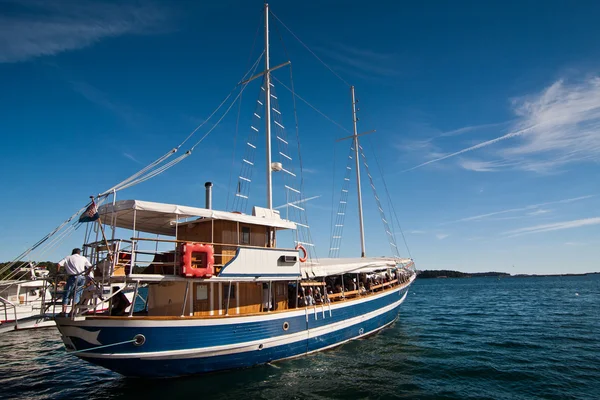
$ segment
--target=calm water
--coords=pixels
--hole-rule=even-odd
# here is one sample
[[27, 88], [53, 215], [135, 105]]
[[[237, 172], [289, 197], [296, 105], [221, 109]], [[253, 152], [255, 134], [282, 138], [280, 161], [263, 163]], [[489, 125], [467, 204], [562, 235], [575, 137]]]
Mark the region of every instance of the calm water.
[[[124, 378], [66, 355], [55, 328], [12, 334], [0, 337], [0, 398], [54, 398], [87, 399], [146, 398], [196, 398], [330, 399], [378, 398], [461, 399], [600, 399], [600, 275], [586, 277], [550, 278], [511, 278], [433, 279], [416, 281], [403, 306], [399, 323], [375, 336], [350, 343], [330, 351], [270, 366], [190, 378], [152, 381]], [[24, 364], [6, 366], [1, 364], [17, 360], [26, 360]]]

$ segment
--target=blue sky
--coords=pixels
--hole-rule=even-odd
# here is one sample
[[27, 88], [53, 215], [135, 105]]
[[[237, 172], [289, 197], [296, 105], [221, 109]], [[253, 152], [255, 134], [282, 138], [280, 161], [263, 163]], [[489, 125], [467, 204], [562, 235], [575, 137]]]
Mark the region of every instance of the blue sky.
[[[409, 2], [291, 1], [271, 1], [272, 12], [344, 80], [356, 86], [359, 103], [359, 131], [377, 130], [362, 140], [381, 198], [385, 192], [373, 159], [376, 152], [413, 258], [419, 269], [494, 270], [515, 273], [549, 273], [598, 271], [600, 215], [599, 159], [600, 153], [600, 50], [596, 40], [600, 33], [595, 17], [600, 7], [596, 2], [532, 1], [518, 2]], [[220, 103], [260, 54], [262, 35], [251, 53], [262, 10], [261, 1], [183, 2], [59, 2], [5, 0], [0, 2], [0, 128], [3, 145], [0, 208], [0, 260], [11, 260], [86, 203], [87, 198], [118, 183], [181, 142]], [[242, 99], [235, 159], [232, 154], [238, 111], [237, 105], [187, 159], [156, 178], [118, 193], [118, 199], [136, 199], [202, 206], [205, 180], [215, 182], [214, 207], [226, 209], [230, 173], [238, 174], [259, 87], [257, 82], [248, 86]], [[321, 196], [305, 204], [320, 256], [328, 254], [332, 193], [338, 199], [349, 143], [334, 141], [349, 134], [300, 101], [297, 106], [307, 197]], [[291, 59], [296, 93], [348, 130], [352, 130], [349, 87], [328, 70], [280, 25], [272, 28], [272, 66]], [[368, 256], [389, 254], [386, 237], [366, 178], [363, 182]], [[349, 197], [342, 256], [359, 255], [354, 194]], [[288, 135], [295, 136], [293, 107], [290, 92], [275, 82]], [[57, 260], [83, 239], [79, 230], [43, 257]], [[264, 174], [256, 169], [250, 200], [264, 206]], [[279, 81], [289, 86], [289, 68], [273, 73]], [[193, 138], [198, 140], [212, 124], [206, 124]], [[282, 203], [281, 191], [276, 187], [275, 204]]]

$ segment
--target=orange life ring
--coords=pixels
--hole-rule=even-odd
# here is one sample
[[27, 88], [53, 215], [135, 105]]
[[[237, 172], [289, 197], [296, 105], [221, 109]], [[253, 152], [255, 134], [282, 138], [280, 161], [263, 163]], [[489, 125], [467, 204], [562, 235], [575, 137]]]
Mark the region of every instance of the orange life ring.
[[304, 256], [299, 258], [299, 261], [302, 262], [306, 262], [308, 257], [307, 250], [301, 245], [297, 245], [296, 248], [296, 250], [302, 250], [304, 255]]
[[[214, 250], [213, 245], [197, 243], [186, 243], [182, 245], [181, 249], [182, 257], [181, 255], [182, 265], [181, 274], [186, 277], [210, 278], [214, 273]], [[198, 268], [193, 265], [193, 253], [199, 254], [203, 257], [202, 260], [203, 268]]]

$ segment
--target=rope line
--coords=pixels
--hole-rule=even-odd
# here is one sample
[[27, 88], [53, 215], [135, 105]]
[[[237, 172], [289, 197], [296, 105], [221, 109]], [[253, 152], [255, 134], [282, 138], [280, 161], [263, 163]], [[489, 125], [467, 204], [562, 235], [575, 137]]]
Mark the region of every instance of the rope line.
[[106, 345], [103, 345], [87, 349], [78, 350], [74, 351], [70, 351], [66, 354], [76, 354], [99, 349], [117, 346], [119, 345], [136, 342], [136, 339], [131, 339], [129, 340], [120, 342]]
[[[209, 131], [184, 154], [166, 164], [160, 165], [173, 154], [202, 126], [206, 123], [218, 112], [231, 96], [239, 87], [238, 83], [234, 88], [204, 122], [197, 127], [181, 144], [131, 176], [96, 197], [98, 207], [111, 193], [128, 188], [148, 180], [162, 173], [173, 166], [177, 164], [190, 155], [195, 147], [199, 144], [215, 129], [230, 110], [247, 86], [247, 84], [243, 85], [236, 98], [217, 122]], [[8, 271], [52, 237], [82, 213], [92, 203], [89, 202], [69, 218], [29, 248], [0, 270], [0, 274]], [[247, 71], [242, 80], [254, 73], [264, 53], [263, 51], [251, 69]], [[48, 243], [49, 246], [56, 245], [55, 241]], [[159, 167], [153, 170], [157, 165]], [[65, 234], [63, 238], [69, 235]]]
[[[134, 339], [129, 340], [111, 344], [98, 346], [92, 348], [73, 351], [68, 351], [67, 354], [76, 354], [99, 349], [106, 348], [129, 343], [133, 343], [137, 340]], [[25, 363], [29, 363], [29, 362], [46, 358], [45, 354], [44, 356], [35, 357], [30, 359], [17, 361], [6, 363], [1, 364], [2, 367], [19, 364]], [[63, 347], [58, 347], [49, 351], [49, 352], [58, 351]]]
[[384, 176], [383, 171], [379, 162], [377, 154], [374, 149], [374, 146], [370, 137], [368, 139], [370, 143], [369, 143], [373, 153], [378, 169], [379, 170], [389, 204], [394, 216], [399, 229], [400, 229], [401, 235], [409, 256], [412, 260], [412, 256], [404, 233], [399, 221], [395, 208], [391, 199], [387, 185]]
[[[302, 101], [310, 107], [315, 111], [328, 120], [346, 132], [350, 134], [352, 134], [353, 133], [339, 123], [335, 121], [322, 112], [306, 100], [296, 93], [295, 92], [295, 97], [296, 97]], [[276, 77], [272, 76], [272, 78], [284, 87], [284, 88], [293, 93], [293, 90], [288, 87], [284, 84], [278, 79]]]
[[331, 72], [339, 79], [348, 86], [352, 86], [345, 80], [320, 58], [301, 40], [299, 38], [295, 33], [291, 31], [291, 29], [286, 26], [274, 13], [270, 11], [270, 13], [291, 35], [303, 46], [319, 61]]
[[[290, 82], [293, 105], [295, 129], [300, 175], [300, 189], [299, 202], [304, 202], [306, 198], [304, 194], [304, 174], [300, 140], [299, 129], [299, 122], [297, 110], [296, 92], [295, 91], [292, 64], [289, 65], [290, 77]], [[307, 249], [309, 258], [318, 261], [318, 258], [316, 250], [312, 237], [306, 209], [298, 216], [299, 221], [302, 225], [299, 226], [296, 231], [299, 237], [297, 241], [302, 241], [313, 244]], [[277, 24], [274, 25], [285, 53], [286, 59], [290, 60], [290, 58], [282, 36]]]
[[[214, 130], [228, 113], [231, 109], [237, 100], [248, 86], [248, 83], [242, 85], [242, 87], [240, 91], [234, 100], [221, 117], [206, 134], [191, 147], [189, 151], [192, 151]], [[263, 51], [253, 66], [252, 74], [251, 72], [250, 75], [253, 75], [257, 68], [259, 63], [265, 53]]]

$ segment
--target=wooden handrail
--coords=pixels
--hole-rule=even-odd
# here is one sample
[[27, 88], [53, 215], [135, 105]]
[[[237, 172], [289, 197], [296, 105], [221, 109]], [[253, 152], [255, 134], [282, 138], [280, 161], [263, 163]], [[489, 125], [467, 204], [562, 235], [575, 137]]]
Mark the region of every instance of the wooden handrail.
[[389, 282], [386, 282], [382, 284], [371, 286], [370, 289], [371, 290], [382, 288], [386, 286], [390, 285], [394, 283], [396, 283], [399, 281], [396, 279]]
[[352, 291], [348, 291], [337, 293], [332, 294], [328, 294], [328, 298], [331, 299], [335, 299], [341, 297], [346, 297], [355, 295], [359, 294], [359, 290], [354, 290]]

